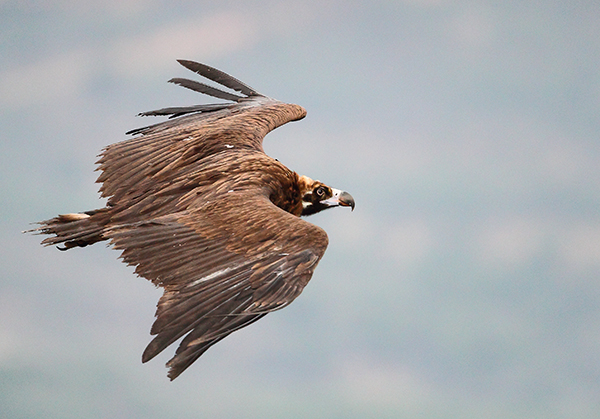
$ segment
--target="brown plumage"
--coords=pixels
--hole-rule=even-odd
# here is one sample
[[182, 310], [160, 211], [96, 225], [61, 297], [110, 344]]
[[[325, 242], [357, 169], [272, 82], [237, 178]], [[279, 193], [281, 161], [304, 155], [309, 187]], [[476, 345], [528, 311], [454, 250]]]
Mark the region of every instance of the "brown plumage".
[[355, 206], [350, 195], [304, 176], [300, 176], [263, 152], [262, 139], [270, 131], [288, 122], [301, 119], [307, 114], [302, 107], [277, 101], [260, 94], [235, 78], [206, 65], [180, 60], [183, 66], [242, 95], [227, 92], [205, 84], [185, 79], [169, 80], [184, 87], [228, 101], [224, 103], [160, 109], [141, 115], [170, 115], [169, 120], [129, 132], [136, 137], [106, 147], [99, 159], [101, 195], [108, 198], [106, 207], [88, 212], [62, 215], [43, 222], [35, 232], [52, 235], [41, 242], [46, 245], [62, 245], [61, 250], [85, 246], [108, 239], [121, 253], [126, 264], [136, 266], [136, 273], [163, 288], [151, 334], [156, 335], [144, 352], [142, 362], [148, 361], [181, 337], [185, 336], [172, 359], [168, 362], [170, 379], [176, 378], [211, 346], [231, 333], [292, 302], [301, 292], [311, 277], [328, 244], [327, 235], [322, 229], [299, 218], [333, 206]]

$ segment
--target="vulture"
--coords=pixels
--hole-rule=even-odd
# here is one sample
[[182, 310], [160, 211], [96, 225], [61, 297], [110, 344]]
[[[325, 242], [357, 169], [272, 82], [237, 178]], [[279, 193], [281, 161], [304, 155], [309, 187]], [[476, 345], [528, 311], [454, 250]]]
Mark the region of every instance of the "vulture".
[[142, 362], [147, 362], [183, 336], [174, 356], [167, 363], [169, 379], [174, 380], [210, 347], [232, 333], [291, 303], [308, 283], [328, 244], [326, 231], [300, 218], [337, 206], [354, 208], [355, 202], [350, 194], [294, 172], [264, 152], [262, 144], [265, 134], [286, 123], [304, 118], [307, 111], [298, 105], [284, 103], [261, 94], [241, 81], [210, 66], [187, 60], [178, 60], [182, 66], [211, 81], [213, 85], [182, 78], [172, 78], [169, 82], [223, 100], [219, 103], [165, 108], [139, 114], [143, 116], [169, 116], [163, 122], [130, 131], [131, 138], [105, 147], [98, 159], [100, 194], [107, 199], [106, 207], [85, 212], [64, 214], [38, 223], [40, 227], [29, 232], [51, 235], [42, 241], [42, 245], [57, 245], [61, 251], [105, 241], [120, 251], [123, 262], [135, 267], [135, 273], [163, 289], [151, 330], [153, 338], [143, 353]]

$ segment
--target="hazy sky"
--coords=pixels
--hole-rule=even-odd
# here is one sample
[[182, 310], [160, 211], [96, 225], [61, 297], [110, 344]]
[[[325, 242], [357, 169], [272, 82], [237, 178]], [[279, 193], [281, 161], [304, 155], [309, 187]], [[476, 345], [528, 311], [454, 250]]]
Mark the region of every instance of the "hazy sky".
[[[600, 405], [600, 3], [592, 1], [464, 1], [426, 0], [384, 1], [116, 1], [0, 1], [0, 189], [5, 204], [1, 206], [0, 357], [0, 416], [9, 418], [254, 417], [329, 418], [597, 418]], [[357, 202], [356, 211], [331, 210], [310, 218], [327, 230], [331, 243], [310, 284], [294, 304], [219, 342], [173, 383], [168, 381], [164, 365], [176, 348], [170, 348], [147, 365], [140, 362], [160, 292], [118, 260], [119, 253], [101, 244], [65, 252], [39, 246], [40, 237], [20, 234], [32, 222], [105, 205], [97, 193], [95, 161], [103, 146], [126, 139], [125, 132], [155, 120], [134, 117], [139, 111], [207, 102], [197, 94], [165, 82], [171, 77], [194, 77], [175, 61], [179, 58], [203, 62], [226, 71], [265, 94], [307, 108], [308, 118], [276, 130], [265, 139], [265, 150], [292, 169], [350, 192]]]

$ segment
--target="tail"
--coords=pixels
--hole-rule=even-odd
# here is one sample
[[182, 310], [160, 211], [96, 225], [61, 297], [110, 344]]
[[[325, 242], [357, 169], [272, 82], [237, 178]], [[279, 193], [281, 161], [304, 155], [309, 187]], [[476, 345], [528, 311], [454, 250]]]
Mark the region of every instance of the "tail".
[[107, 239], [102, 235], [105, 228], [104, 223], [99, 223], [97, 218], [91, 217], [100, 210], [96, 210], [83, 213], [73, 213], [61, 215], [51, 219], [40, 222], [41, 227], [31, 230], [25, 232], [28, 233], [54, 235], [43, 240], [41, 244], [46, 246], [64, 244], [64, 247], [57, 246], [59, 250], [67, 250], [74, 247], [84, 247]]

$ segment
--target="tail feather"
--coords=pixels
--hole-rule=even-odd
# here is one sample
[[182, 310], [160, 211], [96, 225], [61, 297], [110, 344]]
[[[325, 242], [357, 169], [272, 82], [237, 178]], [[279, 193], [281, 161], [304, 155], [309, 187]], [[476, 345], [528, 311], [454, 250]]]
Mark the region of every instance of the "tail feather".
[[64, 244], [64, 247], [57, 246], [61, 250], [67, 250], [74, 247], [84, 247], [106, 239], [102, 234], [106, 227], [100, 223], [92, 216], [97, 211], [91, 211], [87, 213], [77, 213], [63, 214], [51, 219], [40, 222], [41, 227], [26, 232], [37, 234], [47, 234], [52, 236], [44, 239], [41, 243], [46, 246]]

